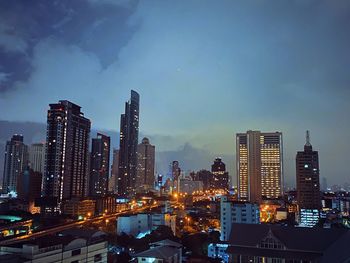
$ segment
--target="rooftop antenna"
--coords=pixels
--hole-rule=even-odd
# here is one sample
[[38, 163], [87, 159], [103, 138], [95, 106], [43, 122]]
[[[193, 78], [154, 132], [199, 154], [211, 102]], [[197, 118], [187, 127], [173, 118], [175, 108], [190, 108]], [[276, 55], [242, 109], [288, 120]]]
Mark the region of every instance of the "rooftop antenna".
[[306, 144], [304, 145], [308, 146], [311, 146], [310, 141], [310, 133], [308, 129], [306, 132]]

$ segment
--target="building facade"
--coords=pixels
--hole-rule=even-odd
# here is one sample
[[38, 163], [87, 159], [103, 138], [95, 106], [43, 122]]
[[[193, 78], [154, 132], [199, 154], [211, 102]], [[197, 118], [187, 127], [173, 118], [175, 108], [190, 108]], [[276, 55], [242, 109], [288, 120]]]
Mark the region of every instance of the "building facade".
[[10, 141], [7, 141], [5, 151], [4, 173], [3, 176], [3, 187], [2, 185], [3, 192], [8, 193], [13, 192], [17, 192], [17, 185], [19, 176], [23, 173], [27, 165], [28, 161], [28, 148], [23, 142], [23, 136], [15, 134], [12, 137]]
[[138, 143], [139, 123], [139, 95], [136, 91], [132, 90], [131, 93], [131, 97], [129, 101], [125, 103], [125, 113], [121, 115], [120, 124], [120, 140], [119, 159], [118, 184], [117, 188], [119, 195], [127, 195], [134, 196], [136, 192], [137, 163], [137, 147]]
[[79, 198], [84, 197], [88, 194], [88, 178], [89, 144], [90, 128], [91, 124], [89, 119], [85, 118], [81, 111], [81, 107], [71, 102], [63, 100], [51, 105], [47, 116], [47, 132], [46, 149], [45, 170], [43, 186], [43, 196], [56, 198], [58, 205], [55, 209], [59, 211], [59, 204], [65, 199], [70, 199], [75, 197]]
[[226, 172], [226, 167], [225, 163], [222, 162], [221, 158], [216, 158], [214, 161], [213, 165], [211, 167], [212, 176], [210, 182], [210, 188], [213, 189], [221, 189], [228, 190], [229, 186], [229, 175], [227, 171]]
[[260, 224], [260, 218], [259, 205], [251, 203], [245, 202], [241, 202], [228, 200], [227, 196], [222, 196], [220, 203], [220, 213], [221, 231], [220, 241], [226, 241], [229, 239], [231, 232], [233, 223], [254, 224]]
[[143, 138], [142, 143], [138, 145], [137, 152], [138, 159], [137, 160], [137, 178], [136, 185], [137, 191], [145, 191], [154, 188], [155, 182], [155, 146], [151, 145], [148, 138]]
[[298, 204], [300, 208], [309, 209], [319, 209], [321, 206], [321, 202], [319, 172], [319, 163], [318, 152], [313, 150], [309, 140], [309, 136], [307, 131], [307, 140], [303, 151], [298, 152], [296, 156], [296, 174], [297, 192], [297, 196]]
[[45, 154], [45, 144], [43, 143], [34, 143], [36, 144], [31, 144], [28, 149], [29, 163], [30, 168], [34, 170], [32, 171], [39, 172], [42, 174], [44, 174]]
[[110, 169], [109, 161], [110, 157], [110, 137], [100, 133], [97, 133], [97, 137], [92, 139], [92, 147], [90, 165], [90, 181], [89, 179], [90, 196], [105, 196], [108, 192], [109, 168]]
[[238, 184], [238, 195], [240, 200], [260, 203], [262, 198], [273, 199], [281, 197], [283, 193], [283, 153], [282, 132], [267, 133], [263, 133], [259, 131], [247, 131], [247, 133], [240, 133], [236, 135], [236, 161]]
[[107, 263], [107, 254], [108, 244], [106, 240], [106, 234], [100, 231], [96, 231], [81, 228], [83, 229], [72, 229], [67, 233], [63, 233], [59, 236], [46, 236], [38, 238], [34, 240], [24, 241], [18, 244], [2, 246], [0, 248], [0, 262], [7, 263], [13, 262], [34, 263], [55, 263], [59, 262], [70, 263], [74, 262], [88, 263], [92, 262], [99, 263]]
[[252, 262], [271, 262], [292, 263], [297, 262], [308, 263], [349, 262], [350, 258], [350, 251], [348, 248], [350, 240], [350, 231], [346, 229], [304, 228], [298, 227], [289, 227], [277, 225], [261, 224], [252, 225], [242, 224], [233, 224], [232, 231], [228, 244], [227, 252], [229, 255], [229, 262], [241, 263]]

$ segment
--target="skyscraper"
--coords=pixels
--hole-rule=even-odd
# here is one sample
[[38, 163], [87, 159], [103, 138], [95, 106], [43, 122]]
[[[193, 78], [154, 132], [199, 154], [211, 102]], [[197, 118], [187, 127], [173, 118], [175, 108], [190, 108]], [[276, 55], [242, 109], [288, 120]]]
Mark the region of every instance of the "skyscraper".
[[17, 192], [17, 182], [19, 177], [23, 173], [28, 161], [28, 151], [27, 147], [23, 142], [23, 136], [16, 134], [12, 136], [11, 140], [6, 142], [5, 157], [4, 167], [3, 182], [3, 188], [2, 188], [5, 193], [12, 192]]
[[255, 202], [260, 203], [262, 198], [277, 198], [283, 194], [283, 159], [282, 134], [281, 132], [269, 133], [262, 133], [259, 131], [249, 131], [246, 133], [240, 133], [236, 135], [236, 161], [238, 184], [238, 192], [240, 200]]
[[214, 164], [211, 167], [212, 176], [210, 182], [210, 188], [215, 189], [223, 189], [228, 190], [229, 184], [229, 176], [227, 171], [226, 173], [226, 168], [225, 163], [222, 162], [221, 158], [217, 158], [214, 160]]
[[125, 103], [125, 113], [121, 115], [120, 126], [120, 146], [119, 155], [118, 190], [118, 194], [123, 195], [127, 195], [134, 196], [136, 188], [137, 166], [137, 147], [138, 143], [139, 121], [139, 94], [135, 91], [131, 89], [131, 97], [129, 101]]
[[106, 195], [108, 191], [109, 168], [110, 150], [110, 137], [97, 132], [97, 137], [92, 139], [92, 146], [90, 166], [90, 181], [89, 179], [90, 195], [93, 196], [97, 196]]
[[142, 187], [144, 191], [145, 190], [149, 189], [154, 188], [155, 182], [155, 146], [150, 144], [149, 139], [147, 138], [143, 138], [142, 143], [138, 145], [137, 152], [138, 157], [137, 168], [137, 175], [136, 188], [140, 191]]
[[30, 145], [28, 149], [29, 157], [29, 165], [32, 170], [36, 172], [41, 172], [39, 173], [44, 174], [45, 153], [45, 144], [41, 143], [36, 143], [31, 145]]
[[109, 182], [110, 191], [114, 193], [118, 193], [117, 186], [118, 188], [118, 181], [119, 175], [118, 177], [119, 167], [119, 150], [115, 149], [113, 149], [113, 161], [111, 167], [111, 176]]
[[80, 106], [66, 100], [62, 100], [57, 103], [50, 105], [47, 117], [47, 132], [46, 149], [45, 172], [43, 185], [44, 189], [43, 194], [47, 197], [56, 197], [59, 205], [65, 199], [70, 199], [74, 197], [83, 197], [87, 195], [88, 189], [88, 167], [90, 126], [91, 124], [89, 119], [85, 118]]
[[318, 211], [321, 207], [321, 202], [319, 172], [319, 164], [318, 153], [317, 151], [313, 151], [309, 136], [309, 131], [307, 131], [306, 136], [306, 143], [304, 146], [304, 151], [297, 152], [296, 159], [296, 177], [297, 195], [297, 199], [300, 211], [301, 220], [303, 225], [313, 226], [318, 220]]
[[175, 160], [171, 164], [171, 170], [173, 186], [173, 191], [177, 192], [179, 187], [179, 178], [181, 174], [181, 168], [179, 166], [179, 162]]

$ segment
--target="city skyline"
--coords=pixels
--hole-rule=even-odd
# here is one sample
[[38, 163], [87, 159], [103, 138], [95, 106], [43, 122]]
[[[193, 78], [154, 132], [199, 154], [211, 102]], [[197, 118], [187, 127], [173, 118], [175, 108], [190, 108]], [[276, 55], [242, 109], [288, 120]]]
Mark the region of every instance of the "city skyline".
[[[348, 180], [349, 174], [344, 164], [348, 161], [347, 152], [349, 145], [346, 140], [349, 129], [347, 119], [349, 91], [347, 87], [349, 62], [347, 48], [350, 42], [347, 32], [350, 22], [347, 14], [350, 4], [344, 1], [331, 4], [326, 1], [302, 1], [274, 3], [268, 2], [264, 3], [240, 1], [234, 3], [223, 1], [221, 5], [211, 2], [199, 7], [197, 2], [176, 3], [160, 2], [148, 5], [135, 1], [90, 1], [65, 2], [55, 6], [50, 2], [43, 6], [25, 1], [10, 1], [1, 9], [0, 74], [0, 120], [45, 122], [45, 111], [49, 102], [67, 99], [82, 106], [96, 129], [118, 131], [118, 113], [123, 111], [123, 102], [130, 89], [136, 88], [142, 95], [144, 111], [140, 115], [140, 133], [150, 138], [159, 151], [177, 151], [187, 144], [197, 150], [211, 153], [212, 157], [223, 155], [233, 156], [235, 149], [234, 134], [246, 130], [281, 131], [284, 135], [286, 178], [293, 182], [295, 177], [294, 162], [298, 142], [303, 141], [304, 131], [308, 129], [313, 132], [313, 141], [320, 155], [320, 177], [327, 177], [329, 184], [342, 184]], [[52, 12], [52, 16], [39, 15], [35, 18], [27, 16], [37, 8], [43, 14]], [[21, 7], [28, 8], [28, 12], [14, 20], [14, 14], [20, 12]], [[233, 158], [224, 160], [233, 174]], [[31, 111], [24, 110], [18, 111], [18, 101]], [[332, 133], [332, 140], [325, 139]], [[84, 14], [75, 10], [84, 9]]]

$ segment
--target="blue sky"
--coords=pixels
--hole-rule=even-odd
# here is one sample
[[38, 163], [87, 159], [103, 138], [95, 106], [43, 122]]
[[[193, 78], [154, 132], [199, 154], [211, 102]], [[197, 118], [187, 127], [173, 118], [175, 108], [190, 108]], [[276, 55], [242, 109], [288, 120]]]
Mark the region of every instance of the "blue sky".
[[[310, 129], [313, 147], [320, 152], [321, 176], [327, 177], [330, 183], [342, 183], [350, 179], [346, 164], [350, 161], [348, 150], [350, 146], [349, 108], [350, 58], [350, 3], [344, 0], [334, 1], [311, 0], [279, 1], [131, 1], [124, 0], [25, 1], [14, 0], [0, 2], [0, 120], [45, 122], [48, 104], [63, 99], [68, 99], [82, 106], [85, 115], [91, 119], [94, 127], [100, 129], [119, 130], [119, 117], [131, 89], [137, 90], [141, 96], [140, 129], [142, 133], [153, 137], [158, 150], [166, 151], [177, 150], [187, 143], [198, 149], [207, 151], [214, 155], [234, 155], [234, 134], [248, 130], [282, 131], [284, 136], [285, 165], [287, 181], [294, 182], [294, 160], [296, 151], [303, 148], [305, 130]], [[233, 168], [233, 156], [231, 160], [224, 160]]]

